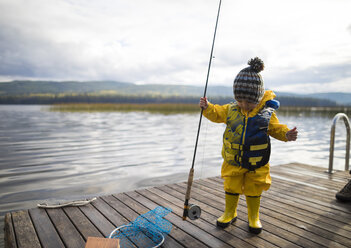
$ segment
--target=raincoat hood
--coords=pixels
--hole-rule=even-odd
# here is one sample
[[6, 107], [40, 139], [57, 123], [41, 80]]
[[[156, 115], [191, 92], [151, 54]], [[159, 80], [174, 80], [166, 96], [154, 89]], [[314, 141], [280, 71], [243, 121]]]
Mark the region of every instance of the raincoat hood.
[[[270, 90], [266, 90], [261, 100], [253, 110], [249, 113], [248, 117], [252, 117], [256, 115], [265, 105], [267, 101], [274, 99], [276, 96], [274, 92]], [[248, 113], [242, 113], [246, 115]]]

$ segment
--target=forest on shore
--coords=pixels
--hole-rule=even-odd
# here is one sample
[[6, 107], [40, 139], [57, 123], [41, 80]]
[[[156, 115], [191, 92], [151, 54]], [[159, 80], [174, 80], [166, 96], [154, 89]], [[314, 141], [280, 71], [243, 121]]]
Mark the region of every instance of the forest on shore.
[[[76, 103], [110, 103], [143, 104], [167, 103], [188, 104], [197, 104], [199, 101], [199, 96], [166, 96], [155, 94], [136, 95], [118, 94], [106, 94], [86, 93], [78, 94], [69, 93], [65, 94], [37, 94], [0, 96], [0, 104], [53, 104]], [[324, 99], [282, 96], [275, 98], [280, 102], [281, 106], [294, 107], [335, 107], [340, 106], [336, 102]], [[234, 101], [233, 97], [224, 97], [217, 96], [213, 97], [208, 97], [209, 101], [216, 104], [226, 104]]]
[[[174, 103], [181, 104], [197, 104], [200, 98], [203, 94], [203, 87], [182, 85], [141, 85], [112, 81], [91, 81], [86, 82], [72, 81], [56, 82], [58, 81], [12, 81], [0, 83], [0, 104], [55, 104], [78, 103], [99, 103], [122, 104], [170, 104]], [[313, 94], [305, 95], [279, 92], [275, 92], [277, 96], [276, 99], [280, 101], [281, 106], [290, 107], [332, 107], [351, 106], [351, 95], [347, 93], [335, 93]], [[230, 86], [209, 86], [207, 90], [207, 96], [212, 103], [219, 104], [226, 104], [234, 101], [232, 87]]]

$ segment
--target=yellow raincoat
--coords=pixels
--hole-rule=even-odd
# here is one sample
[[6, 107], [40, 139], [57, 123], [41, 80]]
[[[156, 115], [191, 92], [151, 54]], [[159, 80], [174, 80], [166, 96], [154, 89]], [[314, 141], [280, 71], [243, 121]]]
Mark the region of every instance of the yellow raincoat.
[[[233, 166], [224, 161], [222, 165], [221, 175], [224, 180], [224, 189], [226, 192], [244, 194], [250, 196], [260, 196], [263, 190], [268, 190], [271, 184], [271, 179], [269, 171], [269, 163], [259, 168], [252, 172], [250, 172], [246, 169], [239, 166]], [[209, 103], [207, 109], [203, 111], [203, 115], [212, 122], [221, 123], [226, 123], [229, 108], [231, 104], [221, 105], [214, 105]], [[286, 134], [289, 129], [286, 125], [280, 123], [275, 113], [273, 111], [268, 128], [268, 135], [282, 141], [287, 141]], [[265, 94], [260, 102], [249, 114], [241, 109], [241, 113], [247, 118], [254, 116], [265, 106], [266, 102], [275, 98], [273, 91], [265, 91]]]

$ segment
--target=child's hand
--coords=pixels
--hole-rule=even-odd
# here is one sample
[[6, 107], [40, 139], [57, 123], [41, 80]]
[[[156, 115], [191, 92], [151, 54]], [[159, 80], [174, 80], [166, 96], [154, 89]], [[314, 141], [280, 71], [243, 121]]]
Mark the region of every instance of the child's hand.
[[286, 133], [286, 137], [288, 140], [289, 141], [295, 141], [297, 138], [298, 132], [296, 127], [294, 127], [294, 128], [290, 130]]
[[201, 97], [200, 100], [199, 104], [200, 108], [202, 108], [204, 110], [208, 108], [208, 102], [206, 97]]

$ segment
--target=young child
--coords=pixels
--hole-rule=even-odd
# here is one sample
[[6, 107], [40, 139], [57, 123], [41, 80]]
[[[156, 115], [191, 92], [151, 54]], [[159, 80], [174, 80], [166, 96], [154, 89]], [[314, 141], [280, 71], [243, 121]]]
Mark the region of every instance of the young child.
[[279, 102], [274, 100], [275, 94], [271, 91], [265, 91], [263, 81], [259, 72], [264, 69], [264, 65], [263, 61], [256, 57], [248, 62], [250, 66], [240, 71], [236, 77], [233, 86], [235, 103], [223, 105], [214, 105], [208, 102], [206, 98], [201, 98], [199, 104], [203, 111], [203, 115], [211, 121], [219, 123], [225, 123], [226, 127], [223, 138], [222, 156], [224, 160], [221, 170], [221, 176], [224, 180], [225, 200], [225, 210], [222, 216], [217, 219], [217, 226], [222, 227], [226, 227], [236, 220], [237, 216], [237, 207], [240, 194], [245, 194], [247, 203], [249, 227], [250, 232], [257, 234], [261, 232], [262, 226], [259, 217], [260, 198], [262, 191], [270, 189], [271, 181], [269, 165], [270, 152], [271, 148], [269, 135], [281, 141], [296, 141], [298, 133], [296, 127], [290, 130], [286, 125], [280, 124], [274, 111], [279, 108]]

